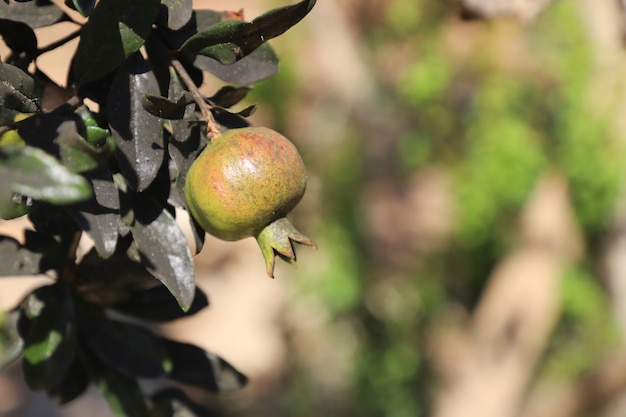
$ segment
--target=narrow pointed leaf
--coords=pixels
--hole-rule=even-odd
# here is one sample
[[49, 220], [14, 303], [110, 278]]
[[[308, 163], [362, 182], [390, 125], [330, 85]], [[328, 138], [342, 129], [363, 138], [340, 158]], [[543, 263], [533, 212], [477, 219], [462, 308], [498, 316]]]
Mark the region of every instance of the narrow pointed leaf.
[[128, 184], [135, 190], [142, 191], [150, 185], [156, 176], [162, 164], [164, 156], [162, 120], [147, 112], [142, 105], [145, 94], [159, 95], [159, 88], [156, 79], [141, 54], [135, 54], [118, 72], [111, 88], [108, 100], [107, 115], [112, 133], [117, 146], [116, 156], [122, 172]]
[[77, 83], [81, 85], [100, 78], [122, 65], [127, 58], [139, 50], [150, 33], [152, 25], [158, 16], [160, 5], [160, 0], [137, 0], [133, 1], [119, 0], [106, 0], [98, 3], [87, 22], [83, 27], [78, 47], [74, 59], [73, 68]]
[[140, 199], [138, 195], [132, 203], [135, 210], [135, 221], [130, 228], [144, 265], [148, 271], [165, 285], [175, 298], [182, 309], [188, 311], [192, 303], [195, 292], [195, 274], [193, 262], [189, 247], [183, 233], [172, 216], [167, 210], [160, 207], [150, 199], [146, 198]]
[[213, 106], [211, 110], [215, 113], [217, 114], [221, 113], [225, 113], [230, 114], [235, 116], [248, 117], [252, 115], [256, 110], [256, 105], [252, 105], [247, 107], [242, 110], [235, 112], [220, 106]]
[[217, 23], [199, 32], [188, 39], [179, 49], [179, 53], [197, 53], [213, 57], [225, 64], [231, 63], [249, 54], [268, 40], [280, 35], [297, 23], [308, 14], [317, 0], [305, 0], [295, 4], [274, 9], [269, 11], [250, 22], [244, 22], [237, 20], [228, 20]]
[[211, 97], [208, 100], [215, 105], [220, 106], [224, 108], [229, 108], [235, 105], [245, 98], [249, 92], [253, 88], [246, 86], [239, 87], [231, 86], [224, 86], [219, 90]]
[[183, 119], [187, 105], [194, 103], [193, 97], [188, 92], [187, 94], [183, 93], [176, 101], [172, 101], [164, 97], [147, 94], [144, 95], [142, 102], [144, 109], [154, 116], [166, 119]]

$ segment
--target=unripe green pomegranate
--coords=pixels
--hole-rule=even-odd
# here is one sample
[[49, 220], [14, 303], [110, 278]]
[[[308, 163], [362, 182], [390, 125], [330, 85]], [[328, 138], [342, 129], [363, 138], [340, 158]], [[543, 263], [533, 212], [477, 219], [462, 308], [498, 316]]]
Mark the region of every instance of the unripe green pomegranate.
[[186, 178], [185, 197], [192, 216], [205, 231], [216, 237], [229, 241], [239, 240], [248, 237], [255, 237], [264, 256], [268, 275], [273, 277], [276, 253], [295, 266], [296, 258], [292, 240], [316, 248], [315, 242], [295, 229], [286, 216], [300, 201], [305, 191], [307, 178], [304, 164], [295, 146], [286, 138], [273, 130], [262, 127], [247, 127], [227, 131], [213, 140], [191, 165]]

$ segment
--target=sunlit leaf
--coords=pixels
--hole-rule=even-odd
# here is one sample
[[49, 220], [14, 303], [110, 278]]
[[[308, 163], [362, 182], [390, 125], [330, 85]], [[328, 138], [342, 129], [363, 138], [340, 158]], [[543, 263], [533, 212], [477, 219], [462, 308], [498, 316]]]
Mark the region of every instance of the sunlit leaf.
[[164, 284], [176, 299], [181, 308], [185, 311], [189, 310], [195, 294], [195, 272], [192, 257], [185, 236], [170, 213], [165, 209], [160, 207], [149, 198], [136, 196], [133, 202], [135, 210], [135, 221], [130, 227], [134, 240], [146, 269]]
[[200, 31], [186, 40], [184, 44], [180, 47], [179, 52], [184, 54], [191, 53], [206, 55], [216, 59], [223, 64], [231, 64], [249, 54], [268, 40], [280, 35], [304, 18], [315, 4], [317, 0], [305, 0], [296, 4], [274, 9], [267, 12], [250, 22], [245, 22], [238, 20], [228, 20], [219, 22]]
[[13, 122], [16, 115], [20, 113], [26, 113], [35, 112], [39, 109], [38, 104], [37, 97], [35, 93], [35, 84], [34, 79], [20, 69], [12, 65], [0, 62], [0, 124], [7, 125]]
[[155, 178], [163, 162], [164, 154], [162, 120], [147, 112], [142, 105], [145, 94], [159, 95], [159, 88], [153, 73], [149, 69], [141, 54], [135, 54], [118, 71], [109, 94], [107, 110], [107, 115], [112, 133], [117, 146], [116, 156], [122, 172], [128, 184], [134, 189], [140, 191], [146, 189]]
[[84, 177], [74, 174], [53, 157], [41, 150], [33, 147], [10, 147], [0, 147], [0, 177], [4, 178], [0, 185], [0, 197], [6, 197], [8, 191], [55, 204], [69, 204], [85, 200], [90, 197], [92, 193], [90, 185]]

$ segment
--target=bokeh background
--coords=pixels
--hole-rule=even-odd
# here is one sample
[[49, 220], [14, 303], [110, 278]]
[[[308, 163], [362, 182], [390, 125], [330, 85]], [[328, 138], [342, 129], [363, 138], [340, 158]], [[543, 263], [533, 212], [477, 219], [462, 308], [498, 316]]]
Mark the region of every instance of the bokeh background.
[[[196, 343], [224, 357], [250, 378], [249, 386], [235, 395], [204, 397], [191, 390], [198, 401], [222, 410], [225, 416], [370, 417], [521, 417], [626, 416], [626, 118], [626, 12], [617, 0], [508, 1], [372, 0], [320, 0], [309, 16], [287, 33], [271, 42], [282, 61], [279, 74], [258, 84], [243, 105], [258, 104], [253, 123], [274, 128], [292, 139], [300, 150], [310, 172], [307, 194], [292, 216], [297, 227], [318, 241], [319, 251], [298, 247], [298, 269], [279, 264], [274, 281], [266, 278], [261, 255], [253, 240], [227, 243], [210, 238], [197, 260], [198, 283], [208, 294], [211, 305], [204, 313], [158, 329], [169, 336]], [[95, 391], [61, 409], [41, 395], [26, 391], [17, 365], [0, 374], [0, 416], [112, 416], [105, 403]], [[246, 19], [288, 2], [275, 0], [195, 1], [197, 7], [245, 11]], [[0, 281], [0, 306], [10, 308], [42, 278], [19, 278]], [[74, 42], [59, 52], [40, 56], [38, 64], [62, 85]], [[24, 221], [0, 223], [1, 231], [21, 236]], [[38, 30], [40, 45], [53, 41], [60, 28]], [[203, 90], [210, 96], [222, 83], [208, 75]]]

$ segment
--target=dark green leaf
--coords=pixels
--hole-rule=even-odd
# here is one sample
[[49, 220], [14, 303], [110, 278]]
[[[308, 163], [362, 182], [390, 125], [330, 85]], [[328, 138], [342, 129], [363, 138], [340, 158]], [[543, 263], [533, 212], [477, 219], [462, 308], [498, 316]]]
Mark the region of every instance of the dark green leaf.
[[66, 404], [83, 394], [88, 387], [90, 381], [82, 362], [79, 357], [80, 353], [77, 352], [71, 365], [64, 377], [58, 385], [48, 391], [48, 395], [55, 398], [60, 404]]
[[17, 3], [13, 2], [10, 4], [0, 4], [0, 18], [4, 18], [22, 22], [33, 28], [36, 28], [51, 25], [60, 21], [66, 17], [63, 11], [51, 2], [46, 0], [39, 0], [37, 1], [23, 2]]
[[32, 77], [31, 77], [20, 69], [12, 65], [6, 64], [0, 62], [0, 124], [7, 125], [13, 122], [16, 115], [20, 113], [29, 113], [39, 111], [38, 103], [35, 91], [35, 83]]
[[166, 375], [172, 366], [160, 339], [148, 330], [142, 327], [108, 319], [106, 316], [82, 315], [80, 325], [80, 334], [83, 340], [94, 354], [106, 365], [129, 377], [156, 378]]
[[247, 382], [247, 378], [226, 361], [216, 355], [206, 351], [194, 345], [163, 339], [174, 366], [168, 377], [176, 381], [210, 390], [216, 392], [232, 392], [241, 389]]
[[192, 0], [162, 0], [161, 12], [159, 16], [159, 23], [163, 22], [168, 29], [176, 30], [180, 29], [190, 20], [193, 11]]
[[57, 111], [52, 113], [39, 114], [22, 121], [19, 126], [18, 131], [26, 144], [40, 148], [53, 155], [58, 156], [64, 165], [73, 172], [83, 172], [91, 170], [108, 160], [113, 151], [113, 143], [106, 130], [95, 127], [86, 127], [79, 116], [70, 111], [66, 112]]
[[96, 0], [66, 0], [66, 4], [71, 3], [74, 9], [78, 11], [81, 15], [86, 16], [90, 15], [94, 9], [96, 4]]
[[184, 26], [177, 30], [173, 30], [166, 27], [159, 27], [159, 32], [161, 39], [165, 42], [168, 49], [171, 50], [178, 50], [187, 39], [194, 35], [199, 31], [219, 22], [223, 16], [222, 12], [211, 10], [194, 10], [190, 19]]
[[151, 114], [158, 117], [166, 119], [181, 119], [184, 117], [186, 106], [194, 102], [193, 98], [190, 93], [184, 93], [175, 101], [171, 101], [164, 97], [147, 94], [144, 95], [142, 102], [143, 107]]
[[119, 0], [106, 0], [98, 3], [89, 20], [83, 27], [78, 47], [74, 59], [73, 68], [77, 83], [81, 85], [100, 78], [122, 65], [127, 58], [138, 51], [145, 42], [158, 15], [160, 6], [160, 0], [137, 0], [133, 1]]
[[108, 100], [107, 115], [113, 136], [117, 146], [116, 156], [123, 174], [129, 186], [137, 191], [141, 191], [148, 187], [156, 176], [163, 162], [164, 156], [162, 120], [150, 114], [143, 108], [142, 101], [145, 94], [158, 95], [159, 91], [158, 85], [153, 73], [149, 69], [141, 54], [135, 54], [119, 70], [112, 85]]
[[24, 52], [31, 56], [33, 55], [37, 48], [37, 38], [32, 28], [28, 25], [24, 23], [0, 18], [0, 33], [6, 45], [15, 53], [20, 53]]
[[0, 147], [0, 177], [4, 178], [0, 186], [0, 198], [11, 200], [14, 193], [55, 204], [69, 204], [85, 200], [90, 197], [92, 192], [88, 181], [83, 177], [71, 172], [54, 158], [40, 149], [28, 146], [22, 147], [10, 147]]
[[147, 320], [152, 321], [163, 322], [170, 321], [193, 315], [205, 308], [208, 304], [208, 300], [205, 294], [197, 287], [189, 311], [183, 312], [164, 286], [161, 285], [144, 290], [136, 290], [131, 292], [128, 299], [110, 306], [123, 313]]
[[222, 21], [200, 31], [196, 35], [192, 36], [180, 47], [179, 52], [185, 54], [189, 53], [206, 55], [217, 59], [224, 64], [230, 64], [249, 54], [268, 40], [280, 35], [304, 18], [315, 4], [317, 0], [305, 0], [293, 5], [277, 8], [265, 13], [250, 22], [244, 22], [237, 20]]
[[119, 417], [149, 417], [149, 411], [140, 388], [136, 379], [124, 375], [112, 368], [101, 362], [95, 355], [86, 352], [82, 356], [83, 363], [95, 385], [101, 394], [107, 401], [114, 414]]
[[17, 324], [19, 313], [17, 310], [12, 312], [0, 312], [0, 372], [12, 363], [22, 354], [24, 345], [17, 329]]
[[211, 97], [208, 100], [214, 105], [220, 106], [224, 108], [229, 108], [238, 103], [245, 98], [247, 94], [252, 88], [245, 86], [241, 87], [229, 86], [224, 86], [217, 92]]
[[26, 382], [31, 389], [51, 389], [58, 385], [64, 377], [70, 366], [75, 355], [77, 343], [74, 320], [74, 305], [71, 294], [68, 288], [61, 283], [37, 289], [26, 298], [21, 307], [21, 313], [30, 321], [27, 332], [24, 338], [25, 345], [23, 367]]
[[130, 228], [144, 265], [149, 272], [163, 283], [174, 296], [181, 308], [185, 311], [189, 310], [195, 294], [195, 272], [192, 257], [185, 236], [170, 213], [149, 199], [144, 197], [141, 200], [138, 194], [133, 201], [133, 207], [135, 215], [135, 221]]
[[150, 417], [217, 417], [218, 415], [194, 403], [182, 390], [175, 388], [168, 388], [158, 392], [152, 396], [152, 402], [154, 405], [151, 411]]
[[107, 167], [102, 167], [85, 174], [94, 191], [92, 199], [66, 207], [77, 223], [91, 238], [98, 253], [103, 258], [109, 258], [115, 251], [120, 225], [120, 205], [119, 192], [113, 181], [113, 176]]

